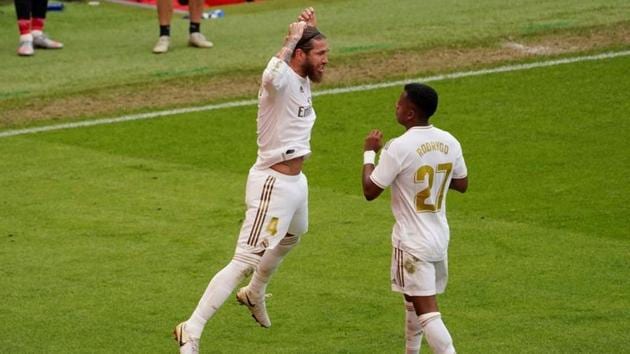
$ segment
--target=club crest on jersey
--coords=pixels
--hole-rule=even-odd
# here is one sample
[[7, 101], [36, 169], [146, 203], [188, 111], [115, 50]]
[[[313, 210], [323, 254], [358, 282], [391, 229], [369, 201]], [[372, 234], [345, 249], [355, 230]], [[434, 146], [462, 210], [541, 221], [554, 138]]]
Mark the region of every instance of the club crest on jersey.
[[302, 118], [308, 116], [312, 113], [312, 106], [300, 106], [298, 110], [298, 117]]

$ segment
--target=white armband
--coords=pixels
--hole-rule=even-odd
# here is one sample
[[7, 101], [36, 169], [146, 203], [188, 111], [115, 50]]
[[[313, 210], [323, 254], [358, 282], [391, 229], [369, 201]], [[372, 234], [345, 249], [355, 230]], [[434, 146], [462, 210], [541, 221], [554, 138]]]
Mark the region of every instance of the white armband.
[[364, 151], [364, 153], [363, 157], [364, 161], [363, 164], [375, 164], [376, 151], [370, 150], [368, 151]]

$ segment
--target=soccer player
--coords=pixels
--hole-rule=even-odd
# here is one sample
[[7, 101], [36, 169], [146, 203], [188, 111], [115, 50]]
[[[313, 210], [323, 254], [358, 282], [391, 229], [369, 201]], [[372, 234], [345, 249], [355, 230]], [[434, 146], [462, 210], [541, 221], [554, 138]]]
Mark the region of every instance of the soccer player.
[[455, 353], [451, 337], [441, 318], [435, 295], [444, 292], [447, 280], [447, 250], [449, 239], [449, 228], [446, 217], [446, 196], [449, 188], [464, 193], [468, 187], [467, 170], [460, 144], [451, 134], [430, 124], [429, 119], [437, 109], [438, 96], [435, 90], [424, 84], [413, 83], [406, 85], [396, 104], [396, 116], [398, 123], [405, 127], [405, 133], [389, 142], [381, 152], [378, 166], [374, 165], [375, 155], [381, 148], [383, 134], [378, 130], [371, 131], [365, 140], [362, 185], [365, 198], [370, 201], [378, 197], [387, 186], [392, 186], [391, 207], [396, 221], [392, 233], [393, 250], [391, 268], [392, 290], [403, 294], [406, 312], [406, 350], [408, 354], [419, 353], [423, 332], [433, 353]]
[[[189, 29], [189, 45], [194, 47], [203, 48], [212, 48], [214, 44], [206, 39], [200, 30], [203, 8], [204, 4], [204, 0], [184, 0], [179, 2], [188, 5], [190, 18]], [[170, 26], [173, 10], [173, 5], [172, 0], [157, 0], [157, 9], [160, 32], [159, 38], [153, 49], [153, 53], [158, 54], [165, 53], [168, 51], [170, 43]]]
[[316, 118], [311, 99], [311, 82], [321, 82], [328, 59], [328, 46], [325, 36], [316, 29], [315, 11], [308, 7], [300, 15], [297, 22], [291, 23], [282, 48], [268, 63], [261, 80], [257, 125], [258, 158], [249, 172], [246, 189], [246, 200], [247, 208], [234, 255], [229, 264], [214, 276], [190, 318], [175, 327], [175, 336], [180, 346], [180, 353], [197, 353], [202, 330], [207, 322], [230, 295], [243, 278], [254, 272], [250, 283], [237, 292], [237, 300], [248, 308], [255, 320], [264, 328], [271, 325], [265, 306], [265, 291], [270, 278], [285, 256], [298, 242], [301, 235], [307, 231], [308, 221], [308, 191], [307, 180], [302, 171], [304, 160], [311, 154], [310, 145], [311, 131]]

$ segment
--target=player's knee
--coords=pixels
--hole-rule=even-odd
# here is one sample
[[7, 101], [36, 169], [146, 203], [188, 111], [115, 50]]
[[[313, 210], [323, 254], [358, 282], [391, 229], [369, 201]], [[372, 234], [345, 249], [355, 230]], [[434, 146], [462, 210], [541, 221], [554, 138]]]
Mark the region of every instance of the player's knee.
[[417, 319], [418, 318], [414, 316], [406, 319], [406, 338], [409, 339], [420, 336], [422, 333], [422, 327], [420, 323]]
[[431, 347], [436, 354], [455, 354], [455, 350], [451, 336], [441, 319], [441, 315], [440, 312], [429, 312], [431, 313], [426, 313], [419, 316], [419, 321]]
[[241, 272], [242, 272], [245, 277], [249, 276], [257, 267], [262, 257], [258, 254], [250, 253], [236, 253], [230, 262]]
[[422, 327], [426, 327], [431, 321], [436, 320], [441, 318], [441, 316], [440, 312], [428, 312], [430, 313], [425, 313], [419, 316], [420, 323]]
[[418, 316], [416, 315], [414, 305], [410, 302], [405, 302], [406, 320], [406, 333], [408, 338], [411, 337], [416, 336], [422, 333], [422, 327]]

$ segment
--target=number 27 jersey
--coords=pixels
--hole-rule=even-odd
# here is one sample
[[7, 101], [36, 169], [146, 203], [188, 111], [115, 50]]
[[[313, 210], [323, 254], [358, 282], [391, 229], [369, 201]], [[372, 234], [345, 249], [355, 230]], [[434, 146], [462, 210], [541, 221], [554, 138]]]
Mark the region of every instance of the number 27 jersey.
[[450, 235], [446, 214], [446, 198], [450, 183], [452, 178], [459, 179], [467, 176], [467, 170], [460, 143], [450, 133], [432, 126], [411, 127], [402, 135], [392, 140], [381, 152], [378, 164], [370, 177], [373, 182], [381, 188], [392, 186], [391, 201], [391, 208], [396, 221], [392, 233], [392, 242], [394, 247], [400, 248], [425, 261], [440, 261], [446, 257]]

